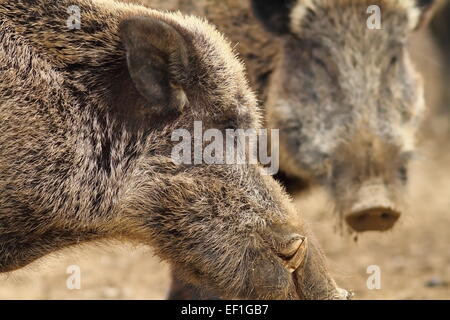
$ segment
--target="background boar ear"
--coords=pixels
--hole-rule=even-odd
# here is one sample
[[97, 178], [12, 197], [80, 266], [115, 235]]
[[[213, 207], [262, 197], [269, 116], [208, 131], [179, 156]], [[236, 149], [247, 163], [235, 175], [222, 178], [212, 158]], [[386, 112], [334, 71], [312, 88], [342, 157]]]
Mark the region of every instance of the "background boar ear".
[[437, 1], [435, 0], [415, 0], [417, 8], [409, 10], [418, 10], [419, 12], [415, 14], [415, 13], [410, 14], [411, 23], [412, 25], [412, 29], [416, 30], [419, 29], [424, 26], [431, 20], [433, 5], [437, 3]]
[[277, 34], [286, 34], [290, 32], [290, 14], [293, 7], [296, 4], [297, 0], [252, 0], [252, 5], [253, 11], [255, 15], [268, 30]]
[[181, 34], [173, 27], [167, 23], [153, 17], [133, 17], [125, 20], [119, 25], [120, 34], [126, 50], [128, 71], [136, 89], [145, 99], [152, 109], [152, 113], [157, 114], [159, 118], [179, 114], [186, 103], [186, 97], [179, 81], [180, 77], [186, 76], [188, 65], [188, 51], [186, 43]]

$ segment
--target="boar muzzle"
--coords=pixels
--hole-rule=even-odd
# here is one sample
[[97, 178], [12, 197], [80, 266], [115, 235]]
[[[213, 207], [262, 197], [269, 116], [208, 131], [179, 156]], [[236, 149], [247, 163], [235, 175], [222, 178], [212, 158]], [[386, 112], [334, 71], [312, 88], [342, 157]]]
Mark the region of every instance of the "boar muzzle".
[[391, 229], [396, 222], [400, 218], [400, 213], [388, 207], [368, 207], [367, 209], [361, 210], [347, 215], [346, 220], [349, 226], [354, 230], [358, 232], [373, 231], [385, 231]]

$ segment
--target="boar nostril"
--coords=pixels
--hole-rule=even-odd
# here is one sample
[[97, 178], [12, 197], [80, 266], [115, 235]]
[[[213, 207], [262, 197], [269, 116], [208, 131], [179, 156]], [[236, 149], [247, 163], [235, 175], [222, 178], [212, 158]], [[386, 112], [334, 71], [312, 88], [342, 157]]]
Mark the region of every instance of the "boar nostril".
[[391, 215], [389, 213], [385, 212], [384, 212], [381, 214], [381, 218], [386, 219], [390, 219], [391, 217]]

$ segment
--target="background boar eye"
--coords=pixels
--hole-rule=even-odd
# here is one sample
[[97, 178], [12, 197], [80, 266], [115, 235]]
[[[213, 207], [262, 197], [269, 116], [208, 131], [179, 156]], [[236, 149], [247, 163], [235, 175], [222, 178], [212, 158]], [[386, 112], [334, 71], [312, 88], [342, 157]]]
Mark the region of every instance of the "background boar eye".
[[408, 171], [406, 166], [402, 166], [398, 168], [398, 173], [399, 177], [402, 182], [406, 183], [408, 179]]
[[392, 56], [390, 60], [390, 66], [394, 66], [396, 65], [398, 61], [398, 57], [396, 56]]

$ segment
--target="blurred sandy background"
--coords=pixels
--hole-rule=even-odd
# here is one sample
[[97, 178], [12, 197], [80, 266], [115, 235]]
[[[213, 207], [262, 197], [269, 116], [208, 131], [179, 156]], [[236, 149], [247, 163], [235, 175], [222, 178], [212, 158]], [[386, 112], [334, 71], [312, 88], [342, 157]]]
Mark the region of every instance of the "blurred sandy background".
[[[355, 291], [355, 299], [450, 299], [450, 141], [450, 106], [440, 100], [441, 93], [448, 92], [448, 84], [440, 79], [445, 75], [446, 65], [434, 50], [430, 36], [426, 32], [416, 36], [413, 52], [415, 60], [425, 75], [428, 101], [432, 105], [421, 135], [420, 156], [413, 164], [410, 171], [410, 191], [408, 197], [408, 208], [392, 231], [381, 233], [374, 232], [359, 235], [357, 240], [336, 230], [337, 223], [323, 191], [315, 190], [296, 199], [296, 203], [305, 218], [310, 224], [327, 256], [331, 272], [340, 286]], [[98, 246], [88, 246], [67, 250], [41, 260], [23, 270], [0, 276], [0, 299], [164, 299], [168, 292], [170, 281], [168, 266], [153, 255], [150, 249], [143, 247], [137, 248], [125, 245], [105, 245]], [[69, 265], [78, 265], [81, 269], [81, 290], [67, 290], [66, 282], [69, 276], [66, 272]], [[366, 283], [368, 277], [367, 266], [378, 265], [381, 271], [381, 290], [368, 290]]]

